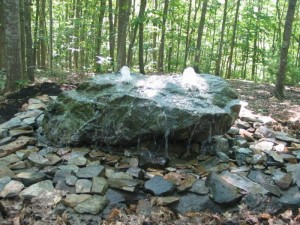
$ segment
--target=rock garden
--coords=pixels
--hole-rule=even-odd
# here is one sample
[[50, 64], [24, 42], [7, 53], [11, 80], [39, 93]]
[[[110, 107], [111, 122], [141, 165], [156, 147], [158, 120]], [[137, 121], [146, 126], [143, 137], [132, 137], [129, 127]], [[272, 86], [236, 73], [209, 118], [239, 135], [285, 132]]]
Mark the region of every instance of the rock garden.
[[[58, 88], [44, 91], [37, 91], [18, 102], [19, 112], [7, 110], [9, 104], [5, 104], [6, 115], [1, 115], [0, 134], [0, 225], [15, 224], [136, 224], [299, 224], [300, 191], [300, 142], [299, 131], [300, 127], [298, 105], [284, 106], [287, 100], [280, 102], [264, 94], [252, 93], [255, 85], [240, 81], [231, 81], [232, 89], [227, 82], [217, 77], [208, 75], [197, 75], [190, 72], [189, 77], [195, 76], [194, 82], [176, 75], [164, 77], [159, 76], [141, 77], [133, 75], [128, 79], [118, 79], [119, 75], [115, 74], [98, 77], [79, 85], [76, 90], [64, 91]], [[285, 116], [277, 110], [284, 111], [294, 106]], [[299, 97], [299, 90], [289, 90]], [[12, 94], [5, 97], [5, 101], [12, 98]], [[273, 116], [268, 110], [277, 111]], [[262, 103], [262, 99], [268, 103]]]

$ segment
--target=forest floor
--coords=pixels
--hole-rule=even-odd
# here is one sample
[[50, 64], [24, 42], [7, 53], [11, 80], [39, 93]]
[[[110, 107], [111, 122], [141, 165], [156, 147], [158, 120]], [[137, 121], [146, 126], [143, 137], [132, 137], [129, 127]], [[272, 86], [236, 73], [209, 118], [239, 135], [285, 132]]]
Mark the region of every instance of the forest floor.
[[[178, 215], [166, 208], [161, 207], [158, 212], [153, 212], [150, 217], [144, 217], [133, 213], [116, 210], [112, 212], [111, 218], [109, 218], [101, 224], [300, 224], [300, 213], [293, 213], [289, 210], [284, 212], [279, 215], [272, 215], [265, 213], [257, 215], [242, 208], [237, 212], [220, 215], [203, 212], [191, 213], [184, 215]], [[291, 131], [300, 139], [300, 86], [286, 87], [286, 98], [283, 100], [276, 99], [273, 95], [274, 85], [268, 84], [261, 84], [247, 81], [235, 80], [230, 80], [231, 85], [238, 91], [240, 100], [246, 105], [248, 109], [259, 115], [269, 116], [278, 121], [280, 125], [287, 127], [291, 120], [294, 125], [296, 120], [299, 127], [291, 127]], [[22, 105], [27, 102], [29, 98], [39, 94], [58, 95], [63, 90], [71, 89], [77, 87], [74, 85], [59, 85], [51, 83], [37, 85], [37, 86], [26, 88], [16, 93], [4, 96], [0, 96], [0, 124], [6, 121], [16, 113], [21, 110]]]

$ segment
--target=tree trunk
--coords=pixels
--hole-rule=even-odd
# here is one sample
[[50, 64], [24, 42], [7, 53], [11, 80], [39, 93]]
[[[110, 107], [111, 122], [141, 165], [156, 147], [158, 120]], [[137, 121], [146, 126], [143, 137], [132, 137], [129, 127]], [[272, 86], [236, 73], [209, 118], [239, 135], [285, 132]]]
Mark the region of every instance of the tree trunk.
[[221, 33], [219, 45], [217, 61], [216, 64], [215, 75], [220, 76], [221, 76], [220, 72], [221, 62], [223, 48], [223, 44], [225, 29], [226, 22], [227, 16], [227, 12], [228, 0], [225, 0], [224, 7], [222, 23]]
[[113, 11], [112, 0], [109, 0], [109, 48], [110, 56], [111, 60], [112, 70], [114, 70], [114, 60], [115, 42], [115, 30], [114, 26], [117, 24], [114, 24]]
[[81, 20], [81, 6], [82, 8], [81, 0], [77, 0], [76, 2], [75, 9], [75, 27], [74, 25], [75, 31], [75, 42], [74, 59], [74, 67], [75, 71], [78, 71], [79, 67], [79, 52], [81, 48], [80, 47], [80, 38]]
[[[156, 30], [156, 29], [154, 29], [152, 39], [152, 61], [155, 63], [157, 63], [157, 38], [158, 34]], [[154, 11], [156, 12], [158, 9], [158, 0], [154, 0]], [[156, 28], [157, 26], [157, 22], [155, 19], [153, 22], [153, 26]]]
[[158, 70], [159, 72], [163, 72], [164, 70], [164, 51], [165, 39], [166, 23], [168, 10], [169, 4], [169, 0], [165, 0], [164, 8], [163, 13], [162, 29], [161, 38], [160, 42], [161, 41], [159, 49], [158, 62]]
[[[95, 66], [97, 72], [100, 72], [101, 65], [97, 64], [97, 60], [98, 60], [97, 56], [101, 56], [102, 33], [103, 26], [103, 22], [106, 9], [106, 0], [101, 0], [100, 3], [100, 11], [98, 19], [97, 31], [96, 44], [96, 53], [95, 62], [94, 66]], [[110, 1], [111, 3], [111, 0]]]
[[40, 0], [36, 0], [36, 10], [35, 19], [34, 36], [34, 41], [33, 52], [33, 56], [34, 68], [36, 68], [37, 62], [37, 52], [39, 40], [38, 37], [38, 30], [39, 18], [40, 8], [39, 4]]
[[[19, 6], [20, 16], [20, 20], [21, 38], [21, 56], [23, 69], [22, 70], [24, 73], [25, 76], [26, 72], [25, 74], [26, 69], [26, 51], [25, 46], [26, 48], [25, 39], [25, 27], [24, 6], [24, 0], [19, 0]], [[26, 79], [26, 77], [23, 78]]]
[[276, 76], [275, 96], [278, 98], [284, 98], [284, 86], [285, 74], [288, 57], [288, 53], [292, 31], [292, 28], [297, 1], [298, 0], [289, 0], [289, 3], [285, 21], [284, 31], [283, 36], [280, 55], [279, 66]]
[[31, 0], [25, 0], [24, 5], [24, 15], [25, 29], [26, 41], [25, 39], [26, 45], [26, 76], [29, 81], [34, 82], [35, 78], [34, 77], [34, 67], [33, 49], [33, 45], [31, 29], [31, 4], [32, 4]]
[[228, 60], [228, 64], [226, 78], [228, 78], [228, 80], [231, 76], [232, 69], [231, 71], [232, 63], [233, 53], [235, 44], [236, 34], [237, 26], [239, 11], [240, 4], [240, 0], [238, 0], [237, 3], [235, 15], [235, 18], [233, 28], [233, 32], [231, 40], [230, 48], [230, 52]]
[[187, 65], [187, 61], [189, 50], [189, 45], [190, 25], [191, 13], [192, 9], [192, 0], [189, 0], [189, 8], [187, 18], [187, 28], [186, 33], [185, 46], [184, 63], [184, 69]]
[[5, 85], [5, 91], [15, 91], [18, 87], [18, 81], [20, 82], [23, 78], [23, 68], [21, 56], [21, 38], [20, 21], [19, 0], [3, 0], [4, 23], [5, 29], [5, 53], [6, 61], [5, 66], [6, 64], [6, 75], [7, 77]]
[[203, 3], [201, 12], [201, 16], [199, 24], [198, 29], [197, 43], [195, 56], [194, 61], [194, 68], [196, 73], [200, 73], [199, 65], [200, 61], [201, 48], [203, 33], [205, 21], [205, 18], [207, 10], [208, 0], [205, 0]]
[[145, 74], [144, 63], [144, 27], [145, 15], [144, 15], [146, 7], [147, 1], [148, 0], [141, 0], [140, 16], [139, 31], [139, 66], [140, 72], [141, 74]]
[[41, 8], [39, 21], [40, 23], [39, 27], [40, 31], [39, 35], [40, 49], [40, 63], [39, 67], [43, 69], [46, 69], [46, 55], [47, 51], [46, 44], [46, 24], [45, 20], [46, 14], [46, 0], [42, 0], [41, 3]]
[[118, 26], [118, 33], [117, 52], [117, 70], [120, 70], [122, 66], [126, 65], [126, 42], [127, 30], [129, 19], [131, 4], [131, 0], [121, 0], [119, 3], [119, 7]]
[[52, 0], [48, 0], [49, 2], [49, 68], [51, 73], [52, 73], [53, 67], [53, 22], [52, 5]]
[[4, 27], [4, 19], [3, 4], [3, 0], [0, 0], [0, 74], [3, 68], [4, 70], [5, 66], [5, 44]]

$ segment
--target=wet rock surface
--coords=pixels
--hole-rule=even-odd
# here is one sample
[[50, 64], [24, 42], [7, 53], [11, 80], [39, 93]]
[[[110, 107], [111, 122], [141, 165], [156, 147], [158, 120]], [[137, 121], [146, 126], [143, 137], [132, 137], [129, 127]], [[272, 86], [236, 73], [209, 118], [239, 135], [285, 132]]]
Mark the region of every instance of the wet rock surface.
[[[300, 162], [300, 146], [297, 137], [284, 131], [279, 134], [274, 130], [275, 120], [257, 115], [243, 108], [237, 121], [225, 135], [213, 136], [207, 141], [201, 142], [185, 151], [180, 151], [170, 144], [168, 157], [158, 153], [148, 155], [149, 149], [134, 147], [125, 147], [116, 150], [100, 146], [74, 147], [55, 147], [49, 146], [39, 139], [40, 127], [35, 123], [37, 115], [43, 115], [43, 110], [36, 111], [35, 107], [29, 107], [29, 109], [19, 113], [9, 121], [0, 125], [2, 132], [0, 142], [0, 224], [100, 224], [110, 224], [116, 221], [140, 224], [144, 221], [158, 221], [169, 225], [173, 220], [175, 224], [207, 224], [202, 216], [209, 216], [216, 223], [220, 220], [238, 223], [234, 213], [238, 211], [252, 219], [249, 223], [254, 224], [263, 221], [271, 221], [273, 215], [280, 213], [279, 224], [296, 224], [300, 222], [297, 210], [300, 206], [299, 186]], [[209, 213], [218, 213], [218, 220]], [[38, 104], [33, 99], [29, 104]], [[49, 100], [42, 102], [47, 105]], [[246, 210], [252, 210], [253, 214]], [[20, 135], [16, 135], [16, 130]]]
[[159, 143], [167, 148], [165, 143], [170, 141], [195, 142], [206, 140], [209, 135], [222, 134], [227, 131], [238, 116], [240, 106], [237, 95], [226, 81], [220, 77], [204, 74], [193, 73], [184, 75], [161, 76], [155, 75], [151, 76], [131, 75], [129, 82], [125, 82], [119, 74], [108, 74], [97, 76], [93, 79], [80, 84], [76, 90], [65, 92], [61, 95], [47, 107], [43, 123], [43, 130], [47, 140], [56, 145], [93, 144], [120, 145], [137, 145], [137, 143], [157, 139]]

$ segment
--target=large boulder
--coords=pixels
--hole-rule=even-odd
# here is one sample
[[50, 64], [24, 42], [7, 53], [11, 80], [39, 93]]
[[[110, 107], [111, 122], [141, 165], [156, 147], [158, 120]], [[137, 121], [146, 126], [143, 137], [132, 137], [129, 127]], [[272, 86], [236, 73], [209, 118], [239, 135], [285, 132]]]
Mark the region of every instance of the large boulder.
[[44, 134], [49, 141], [56, 145], [77, 145], [94, 144], [117, 145], [134, 145], [146, 140], [154, 141], [158, 138], [166, 144], [170, 141], [200, 142], [213, 135], [222, 134], [228, 130], [236, 119], [240, 110], [240, 106], [237, 95], [225, 80], [216, 76], [204, 74], [197, 74], [192, 71], [188, 71], [183, 75], [160, 76], [156, 75], [148, 76], [130, 74], [127, 78], [117, 73], [100, 75], [79, 85], [78, 90], [67, 91], [63, 93], [54, 101], [48, 105], [42, 125]]

